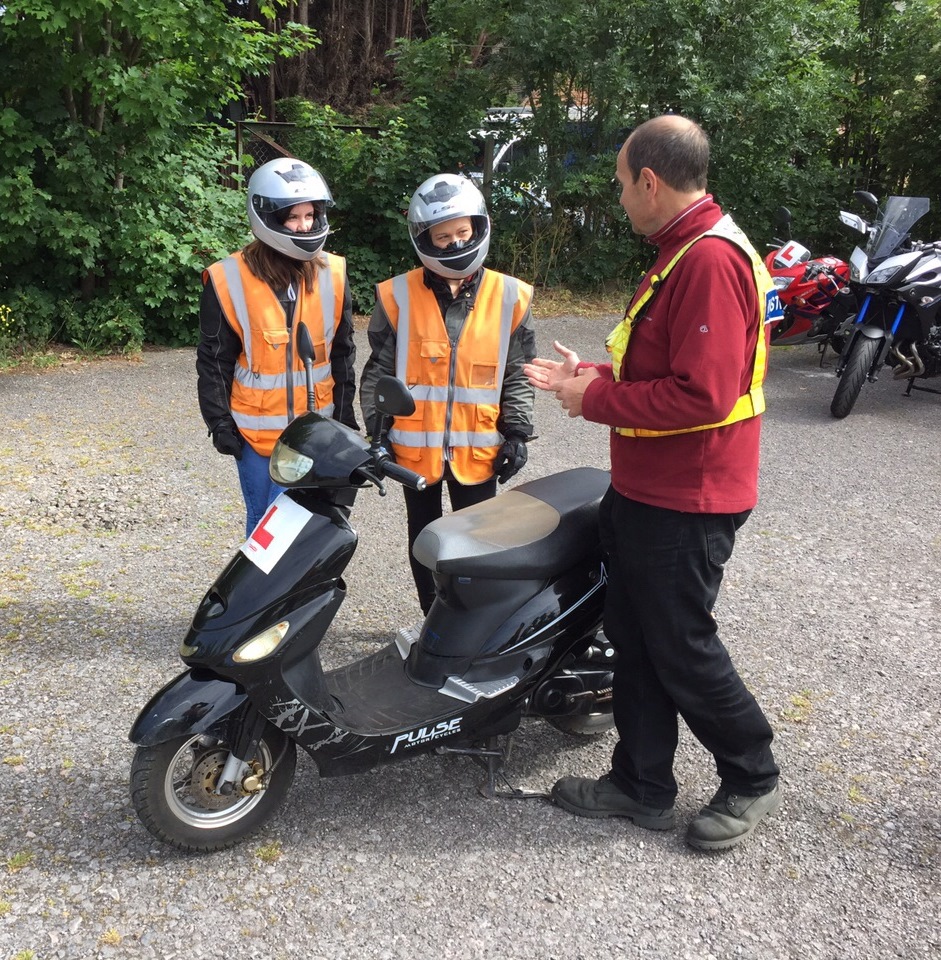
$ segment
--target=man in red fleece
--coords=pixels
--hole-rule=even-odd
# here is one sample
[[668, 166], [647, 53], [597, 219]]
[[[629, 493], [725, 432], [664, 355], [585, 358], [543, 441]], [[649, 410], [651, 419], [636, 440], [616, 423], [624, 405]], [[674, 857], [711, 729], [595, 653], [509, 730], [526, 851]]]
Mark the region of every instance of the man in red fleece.
[[625, 142], [616, 162], [622, 203], [634, 230], [658, 248], [658, 258], [641, 283], [622, 322], [608, 338], [609, 364], [583, 364], [574, 352], [556, 342], [561, 361], [538, 359], [524, 368], [534, 387], [554, 392], [569, 415], [610, 426], [612, 483], [602, 503], [600, 524], [608, 576], [604, 630], [618, 652], [614, 684], [614, 715], [619, 736], [609, 773], [598, 780], [566, 776], [552, 787], [555, 801], [570, 812], [591, 817], [621, 816], [653, 831], [672, 828], [677, 787], [673, 772], [679, 716], [714, 757], [721, 788], [689, 824], [686, 842], [701, 850], [724, 850], [739, 844], [779, 802], [778, 770], [771, 751], [772, 730], [760, 707], [743, 683], [717, 633], [712, 611], [737, 532], [756, 503], [763, 381], [767, 354], [765, 323], [779, 309], [770, 277], [748, 240], [705, 191], [710, 146], [703, 130], [689, 119], [667, 114], [640, 125]]

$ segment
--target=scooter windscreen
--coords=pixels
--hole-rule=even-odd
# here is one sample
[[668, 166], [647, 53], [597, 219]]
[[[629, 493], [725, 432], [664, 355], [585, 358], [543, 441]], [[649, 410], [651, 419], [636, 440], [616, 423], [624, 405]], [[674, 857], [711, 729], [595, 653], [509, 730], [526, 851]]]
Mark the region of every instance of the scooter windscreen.
[[371, 461], [369, 446], [356, 432], [332, 419], [310, 412], [299, 417], [290, 423], [276, 442], [270, 461], [269, 472], [272, 480], [285, 487], [342, 487], [361, 486], [363, 481], [352, 476], [355, 471]]

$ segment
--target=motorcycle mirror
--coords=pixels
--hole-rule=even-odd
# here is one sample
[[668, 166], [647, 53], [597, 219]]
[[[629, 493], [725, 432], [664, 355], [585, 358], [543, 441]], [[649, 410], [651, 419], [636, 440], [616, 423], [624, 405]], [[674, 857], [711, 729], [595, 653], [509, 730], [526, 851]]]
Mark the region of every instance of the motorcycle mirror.
[[384, 415], [393, 416], [408, 416], [415, 412], [415, 401], [407, 386], [400, 380], [392, 376], [386, 375], [378, 379], [375, 390], [375, 399], [376, 409]]
[[854, 196], [867, 206], [873, 210], [878, 212], [879, 201], [871, 192], [863, 190], [858, 190], [854, 192]]
[[784, 206], [780, 206], [775, 213], [775, 222], [782, 225], [790, 225], [793, 219], [790, 209]]
[[314, 346], [308, 329], [305, 323], [299, 322], [297, 329], [296, 340], [298, 354], [304, 365], [306, 378], [307, 402], [308, 411], [313, 413], [316, 409], [316, 399], [313, 376], [313, 370]]
[[840, 211], [839, 218], [842, 223], [859, 232], [866, 236], [868, 230], [868, 226], [865, 220], [857, 215], [846, 211]]

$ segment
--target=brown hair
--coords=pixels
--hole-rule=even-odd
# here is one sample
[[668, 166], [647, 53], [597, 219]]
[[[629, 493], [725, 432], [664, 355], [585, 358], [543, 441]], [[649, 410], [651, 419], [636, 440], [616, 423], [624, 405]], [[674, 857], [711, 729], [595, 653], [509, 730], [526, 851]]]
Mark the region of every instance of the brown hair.
[[664, 115], [645, 122], [635, 129], [627, 140], [625, 157], [632, 180], [636, 183], [642, 169], [649, 168], [672, 189], [683, 192], [690, 192], [706, 189], [709, 158], [709, 140], [702, 128], [694, 122], [677, 115]]
[[277, 291], [285, 290], [290, 284], [303, 282], [307, 293], [313, 292], [317, 269], [327, 267], [326, 256], [320, 251], [313, 260], [307, 261], [294, 260], [267, 246], [256, 238], [243, 249], [244, 260], [253, 274]]

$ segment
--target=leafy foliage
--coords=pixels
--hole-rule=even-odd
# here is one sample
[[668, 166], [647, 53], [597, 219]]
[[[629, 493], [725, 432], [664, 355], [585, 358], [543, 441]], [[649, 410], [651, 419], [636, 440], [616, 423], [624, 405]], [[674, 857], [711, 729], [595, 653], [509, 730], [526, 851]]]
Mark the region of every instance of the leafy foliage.
[[[309, 3], [151, 0], [12, 0], [0, 5], [0, 353], [65, 337], [92, 349], [132, 349], [144, 339], [176, 344], [194, 342], [200, 270], [247, 240], [243, 179], [234, 160], [232, 129], [211, 119], [247, 88], [281, 118], [296, 122], [289, 149], [324, 172], [338, 202], [331, 214], [336, 250], [347, 257], [356, 307], [370, 309], [374, 283], [415, 263], [403, 215], [413, 189], [431, 173], [462, 169], [473, 149], [469, 139], [490, 104], [528, 104], [533, 108], [532, 149], [495, 182], [490, 207], [495, 229], [489, 263], [538, 283], [583, 289], [634, 282], [651, 254], [632, 234], [618, 203], [613, 178], [616, 151], [632, 127], [658, 113], [677, 111], [701, 121], [712, 140], [711, 189], [759, 246], [773, 234], [774, 209], [785, 203], [794, 213], [795, 234], [815, 251], [847, 255], [852, 242], [836, 218], [855, 188], [930, 196], [937, 210], [918, 230], [941, 233], [941, 169], [936, 161], [941, 119], [936, 63], [941, 46], [937, 0], [796, 0], [784, 5], [767, 0], [545, 0], [439, 0], [334, 4], [312, 12]], [[368, 35], [368, 64], [359, 72], [389, 84], [354, 121], [323, 103], [363, 104], [362, 78], [344, 64], [344, 91], [321, 88], [344, 53], [325, 49], [295, 19], [316, 24], [336, 41], [346, 17]], [[377, 38], [402, 34], [382, 66]], [[319, 104], [308, 100], [311, 78], [317, 78]]]
[[[204, 126], [205, 118], [237, 93], [241, 75], [263, 69], [276, 54], [289, 52], [311, 43], [302, 30], [274, 36], [227, 16], [220, 0], [195, 5], [159, 0], [145, 4], [123, 0], [9, 0], [0, 10], [0, 281], [0, 303], [20, 298], [21, 309], [32, 309], [25, 336], [39, 342], [51, 332], [88, 338], [91, 329], [102, 346], [134, 346], [144, 338], [191, 343], [200, 269], [234, 242], [231, 193], [221, 186], [223, 175], [231, 175], [231, 141]], [[45, 321], [50, 297], [62, 322]]]

